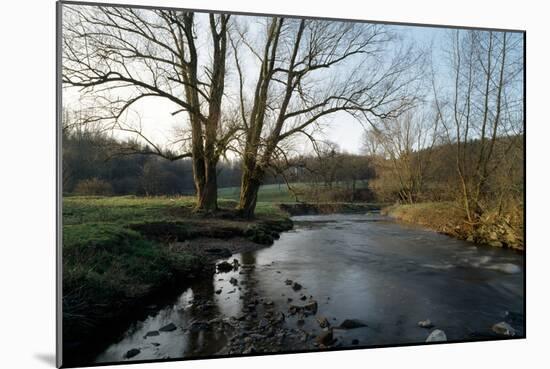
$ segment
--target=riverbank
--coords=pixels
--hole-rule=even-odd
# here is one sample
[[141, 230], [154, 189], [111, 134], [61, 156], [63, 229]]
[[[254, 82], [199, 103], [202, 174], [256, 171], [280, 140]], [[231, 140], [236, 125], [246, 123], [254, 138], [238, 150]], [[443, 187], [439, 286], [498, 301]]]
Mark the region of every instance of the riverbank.
[[215, 271], [215, 260], [232, 254], [264, 247], [279, 237], [279, 233], [292, 228], [292, 222], [285, 213], [272, 204], [259, 204], [255, 220], [240, 220], [232, 209], [236, 206], [233, 201], [220, 201], [221, 210], [213, 215], [193, 212], [194, 199], [190, 197], [160, 197], [142, 198], [130, 197], [66, 197], [63, 201], [63, 332], [65, 352], [75, 356], [83, 345], [89, 345], [101, 341], [103, 335], [112, 335], [125, 328], [125, 324], [137, 315], [146, 313], [148, 305], [164, 296], [176, 293], [197, 279], [211, 276]]
[[363, 213], [371, 211], [378, 211], [383, 207], [379, 204], [363, 203], [330, 202], [323, 203], [283, 203], [278, 206], [283, 211], [293, 216], [302, 215], [318, 215], [339, 213], [344, 214]]
[[523, 214], [508, 214], [500, 217], [490, 211], [483, 217], [481, 225], [475, 229], [466, 222], [463, 211], [455, 204], [451, 202], [443, 202], [437, 203], [432, 202], [428, 203], [408, 204], [393, 205], [382, 209], [382, 213], [395, 219], [406, 223], [419, 225], [449, 236], [478, 244], [514, 249], [524, 251], [523, 226]]
[[295, 229], [282, 235], [276, 246], [235, 254], [218, 262], [216, 274], [196, 281], [165, 305], [157, 301], [159, 309], [140, 319], [136, 319], [120, 338], [109, 341], [109, 345], [95, 357], [95, 363], [110, 363], [122, 360], [156, 360], [166, 358], [188, 358], [320, 350], [330, 348], [366, 347], [430, 342], [437, 337], [451, 342], [473, 340], [502, 339], [524, 336], [524, 328], [522, 255], [509, 250], [484, 247], [470, 247], [467, 243], [416, 227], [409, 227], [373, 213], [309, 216], [296, 220]]

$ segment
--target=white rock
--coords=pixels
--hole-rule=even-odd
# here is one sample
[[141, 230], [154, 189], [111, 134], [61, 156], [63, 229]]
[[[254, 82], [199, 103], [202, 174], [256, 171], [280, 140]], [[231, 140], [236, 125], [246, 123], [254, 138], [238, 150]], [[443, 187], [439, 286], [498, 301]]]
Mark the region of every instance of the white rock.
[[447, 338], [445, 332], [441, 330], [437, 329], [433, 331], [432, 331], [428, 337], [427, 336], [426, 342], [443, 342], [447, 341]]
[[500, 335], [507, 336], [515, 336], [516, 334], [515, 329], [505, 322], [501, 322], [494, 325], [493, 324], [492, 330], [496, 333]]

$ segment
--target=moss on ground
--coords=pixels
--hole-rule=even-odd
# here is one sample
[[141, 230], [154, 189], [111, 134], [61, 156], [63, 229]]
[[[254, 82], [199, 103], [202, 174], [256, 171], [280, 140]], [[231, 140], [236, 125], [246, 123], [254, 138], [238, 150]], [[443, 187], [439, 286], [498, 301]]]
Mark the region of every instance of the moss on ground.
[[79, 197], [75, 196], [63, 198], [63, 281], [64, 337], [69, 340], [78, 338], [83, 339], [94, 333], [94, 327], [121, 316], [162, 289], [174, 284], [184, 285], [202, 272], [212, 267], [201, 256], [175, 250], [168, 245], [170, 241], [181, 241], [198, 237], [227, 238], [235, 236], [244, 236], [257, 243], [268, 244], [272, 243], [276, 233], [291, 228], [292, 224], [285, 213], [272, 204], [259, 204], [257, 220], [252, 221], [236, 220], [234, 208], [236, 204], [233, 200], [220, 200], [219, 205], [227, 209], [214, 214], [194, 212], [194, 198], [190, 197]]

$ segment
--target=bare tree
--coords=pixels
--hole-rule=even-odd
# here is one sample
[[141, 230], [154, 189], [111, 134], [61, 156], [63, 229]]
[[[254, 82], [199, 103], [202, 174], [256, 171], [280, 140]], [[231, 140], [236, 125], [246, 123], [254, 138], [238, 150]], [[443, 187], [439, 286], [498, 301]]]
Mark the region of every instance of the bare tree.
[[[506, 138], [523, 134], [523, 93], [521, 85], [522, 57], [522, 35], [504, 32], [461, 31], [457, 30], [450, 32], [450, 44], [448, 69], [452, 72], [451, 88], [445, 89], [438, 85], [434, 78], [433, 88], [436, 105], [447, 140], [456, 147], [455, 156], [456, 171], [459, 181], [460, 199], [469, 222], [475, 226], [487, 208], [491, 196], [488, 184], [492, 175], [505, 159], [511, 147], [517, 140], [502, 140]], [[507, 146], [500, 155], [496, 155], [499, 140]]]
[[438, 141], [440, 116], [437, 112], [431, 114], [418, 108], [407, 112], [396, 118], [382, 119], [365, 132], [364, 139], [364, 148], [367, 154], [372, 157], [380, 157], [390, 163], [391, 172], [398, 185], [397, 192], [400, 201], [411, 203], [416, 202], [424, 191], [425, 177], [431, 163], [433, 150]]
[[[411, 49], [400, 48], [392, 55], [387, 46], [398, 46], [388, 28], [382, 25], [329, 21], [289, 19], [274, 17], [267, 20], [260, 48], [256, 48], [244, 30], [232, 41], [241, 87], [240, 99], [244, 134], [242, 145], [243, 171], [239, 209], [244, 217], [253, 217], [259, 189], [266, 172], [283, 143], [300, 133], [308, 139], [314, 139], [311, 129], [337, 112], [345, 112], [365, 122], [375, 117], [382, 118], [396, 117], [411, 106], [414, 100], [407, 92], [407, 87], [418, 77], [408, 74], [418, 57]], [[259, 71], [252, 96], [246, 96], [245, 77], [239, 62], [238, 52], [249, 51], [254, 58]]]
[[[193, 171], [199, 209], [215, 210], [217, 206], [216, 166], [228, 137], [234, 133], [221, 128], [222, 104], [226, 71], [228, 15], [209, 15], [199, 22], [193, 12], [112, 7], [64, 6], [63, 55], [63, 81], [65, 85], [81, 88], [81, 94], [93, 98], [92, 103], [98, 111], [95, 120], [107, 122], [112, 128], [132, 133], [147, 143], [147, 153], [174, 160], [190, 157], [193, 162]], [[187, 113], [187, 121], [182, 121], [182, 127], [187, 123], [191, 128], [183, 132], [179, 138], [183, 150], [176, 154], [155, 143], [128, 119], [128, 110], [141, 99], [161, 98], [170, 101], [175, 107], [172, 114]], [[205, 55], [199, 52], [197, 28], [207, 29], [209, 36]]]

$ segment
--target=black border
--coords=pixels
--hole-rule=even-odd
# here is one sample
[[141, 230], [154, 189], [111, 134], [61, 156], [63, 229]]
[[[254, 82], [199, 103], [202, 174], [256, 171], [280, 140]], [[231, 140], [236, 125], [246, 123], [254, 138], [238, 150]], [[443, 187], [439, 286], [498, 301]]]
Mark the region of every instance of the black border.
[[527, 271], [526, 265], [527, 253], [527, 158], [527, 121], [526, 117], [527, 107], [526, 91], [527, 67], [527, 30], [515, 29], [479, 27], [407, 22], [386, 21], [362, 19], [328, 17], [237, 11], [216, 10], [212, 9], [141, 5], [64, 0], [56, 0], [56, 156], [56, 279], [56, 367], [61, 368], [72, 368], [84, 366], [63, 366], [62, 329], [62, 184], [61, 178], [62, 172], [62, 126], [62, 57], [61, 48], [62, 26], [62, 5], [103, 6], [138, 9], [156, 9], [221, 14], [229, 13], [233, 15], [254, 16], [277, 16], [289, 18], [366, 23], [374, 23], [387, 25], [470, 30], [523, 33], [523, 121], [524, 125], [523, 142], [524, 167], [523, 190], [524, 209], [523, 214], [523, 234], [524, 238], [523, 265], [523, 279], [524, 335], [519, 337], [475, 339], [471, 340], [455, 340], [443, 342], [428, 342], [344, 347], [331, 348], [324, 350], [318, 349], [290, 351], [281, 351], [270, 353], [219, 355], [163, 359], [140, 360], [94, 363], [86, 364], [86, 367], [98, 367], [112, 365], [173, 362], [276, 355], [331, 352], [384, 348], [392, 348], [464, 343], [471, 343], [514, 340], [522, 340], [527, 338], [527, 319], [526, 289]]

